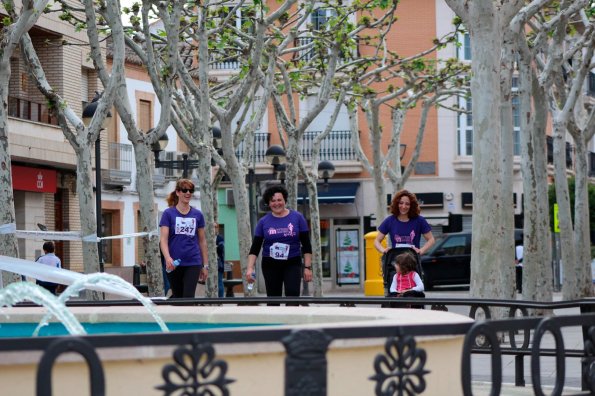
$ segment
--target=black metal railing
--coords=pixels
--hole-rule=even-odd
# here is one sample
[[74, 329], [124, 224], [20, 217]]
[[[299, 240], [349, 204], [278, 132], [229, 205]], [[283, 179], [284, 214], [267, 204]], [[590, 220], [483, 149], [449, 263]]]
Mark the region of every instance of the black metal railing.
[[[548, 356], [556, 360], [556, 373], [552, 394], [559, 395], [564, 391], [565, 361], [569, 358], [580, 359], [582, 393], [576, 392], [572, 394], [593, 394], [595, 387], [595, 302], [590, 300], [544, 303], [511, 300], [383, 298], [299, 298], [187, 299], [156, 301], [157, 305], [202, 305], [215, 304], [254, 305], [272, 303], [284, 303], [300, 305], [320, 305], [400, 307], [420, 304], [432, 310], [469, 309], [469, 316], [478, 320], [469, 323], [418, 325], [324, 326], [307, 329], [270, 328], [242, 329], [241, 342], [246, 343], [269, 342], [283, 344], [286, 350], [285, 365], [285, 395], [297, 395], [305, 389], [316, 390], [312, 395], [327, 395], [327, 351], [332, 340], [386, 338], [384, 352], [376, 355], [373, 362], [357, 362], [363, 379], [373, 381], [376, 395], [386, 395], [387, 385], [397, 395], [421, 394], [425, 391], [428, 371], [425, 366], [427, 352], [417, 345], [417, 337], [465, 335], [462, 354], [460, 383], [464, 395], [472, 395], [473, 371], [471, 367], [471, 356], [490, 354], [491, 358], [491, 395], [502, 395], [502, 356], [507, 355], [515, 357], [515, 384], [524, 387], [524, 358], [530, 358], [530, 376], [535, 394], [543, 394], [541, 358]], [[238, 343], [238, 329], [154, 334], [48, 337], [0, 339], [0, 351], [45, 351], [38, 365], [37, 388], [39, 395], [51, 394], [51, 368], [58, 357], [65, 352], [74, 352], [84, 356], [89, 368], [91, 395], [101, 395], [105, 388], [104, 372], [96, 349], [167, 345], [176, 346], [173, 356], [186, 356], [198, 362], [195, 366], [181, 365], [181, 359], [174, 359], [162, 369], [162, 378], [142, 378], [166, 394], [184, 389], [194, 395], [197, 388], [210, 389], [216, 394], [227, 394], [229, 384], [236, 380], [227, 376], [227, 363], [215, 355], [214, 344]], [[93, 302], [80, 301], [70, 302], [67, 306], [93, 306], [140, 305], [134, 301], [115, 301]], [[568, 328], [582, 335], [583, 346], [576, 349], [576, 343], [567, 348], [561, 333]], [[495, 309], [505, 309], [510, 319], [490, 320]], [[545, 318], [530, 316], [532, 309], [552, 312], [554, 316]], [[182, 383], [169, 381], [173, 372], [181, 373], [190, 380]], [[543, 339], [546, 332], [554, 338], [553, 347], [546, 346]], [[582, 315], [568, 315], [568, 308], [579, 308]], [[218, 377], [205, 377], [215, 367]], [[401, 354], [392, 351], [407, 351]]]
[[[352, 161], [357, 159], [352, 145], [351, 130], [338, 131], [331, 131], [329, 135], [323, 140], [320, 149], [320, 160], [339, 161]], [[308, 162], [311, 158], [313, 141], [322, 131], [309, 131], [304, 134], [303, 142], [301, 152], [302, 158]]]
[[[266, 151], [269, 146], [270, 139], [270, 135], [271, 134], [267, 133], [258, 132], [254, 134], [254, 142], [253, 147], [254, 153], [254, 157], [250, 159], [251, 162], [258, 163], [262, 163], [265, 159], [265, 155]], [[246, 145], [244, 141], [241, 141], [236, 151], [236, 155], [238, 158], [242, 158], [246, 149]]]
[[54, 125], [58, 124], [57, 118], [52, 116], [49, 106], [45, 103], [41, 103], [18, 97], [10, 96], [8, 98], [8, 115], [16, 118], [48, 124]]
[[[302, 61], [311, 61], [315, 56], [320, 55], [323, 59], [328, 56], [328, 48], [321, 49], [317, 49], [314, 44], [314, 38], [310, 37], [298, 37], [294, 39], [294, 47], [298, 48], [303, 47], [304, 48], [294, 52], [293, 56], [293, 60], [297, 62]], [[357, 44], [353, 54], [349, 52], [345, 52], [341, 51], [339, 55], [338, 63], [343, 64], [350, 58], [359, 58], [359, 40], [357, 40], [358, 44]], [[327, 51], [327, 52], [320, 52], [322, 51]]]

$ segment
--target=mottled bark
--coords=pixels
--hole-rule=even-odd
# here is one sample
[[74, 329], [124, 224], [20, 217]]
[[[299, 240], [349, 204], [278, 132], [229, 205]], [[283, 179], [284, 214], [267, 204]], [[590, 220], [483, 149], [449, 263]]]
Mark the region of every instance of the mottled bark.
[[501, 272], [499, 279], [501, 283], [500, 288], [502, 292], [500, 298], [513, 299], [515, 295], [516, 285], [509, 280], [515, 279], [514, 213], [514, 209], [513, 194], [514, 137], [512, 98], [512, 78], [515, 53], [514, 33], [508, 29], [504, 33], [501, 66], [500, 92], [502, 101], [500, 113], [502, 129], [501, 151], [502, 193], [502, 201], [500, 206], [502, 225], [504, 232], [501, 239], [499, 240], [502, 264], [499, 268]]
[[547, 190], [546, 133], [547, 107], [545, 100], [545, 94], [537, 82], [532, 55], [526, 41], [523, 28], [518, 28], [513, 30], [523, 38], [517, 39], [519, 51], [519, 94], [521, 130], [520, 138], [521, 152], [521, 168], [523, 179], [523, 192], [524, 196], [523, 205], [524, 222], [523, 253], [523, 298], [526, 300], [548, 302], [553, 300], [553, 285], [551, 261], [552, 257], [551, 250], [549, 223], [549, 210]]
[[[3, 8], [2, 12], [9, 15], [10, 24], [3, 23], [0, 33], [0, 188], [0, 226], [16, 228], [16, 223], [11, 171], [11, 159], [9, 149], [8, 105], [9, 85], [11, 74], [10, 60], [18, 47], [21, 37], [32, 28], [48, 3], [48, 0], [34, 1], [25, 1], [18, 13], [12, 0], [3, 0], [0, 4]], [[0, 254], [12, 257], [18, 257], [17, 241], [14, 233], [0, 233]], [[5, 272], [0, 272], [0, 288], [13, 282], [20, 281], [21, 277], [15, 273]]]
[[449, 5], [462, 19], [470, 34], [472, 45], [472, 72], [471, 85], [473, 116], [473, 174], [472, 178], [474, 201], [472, 224], [472, 235], [471, 280], [470, 293], [473, 297], [496, 298], [507, 294], [503, 286], [507, 280], [502, 279], [501, 266], [511, 266], [512, 262], [504, 262], [500, 242], [510, 234], [502, 215], [507, 210], [512, 213], [512, 206], [502, 208], [503, 201], [502, 140], [501, 105], [503, 101], [500, 87], [502, 42], [504, 33], [512, 17], [521, 9], [523, 2], [517, 1], [502, 3], [493, 1], [475, 2], [470, 3], [462, 0], [446, 0]]

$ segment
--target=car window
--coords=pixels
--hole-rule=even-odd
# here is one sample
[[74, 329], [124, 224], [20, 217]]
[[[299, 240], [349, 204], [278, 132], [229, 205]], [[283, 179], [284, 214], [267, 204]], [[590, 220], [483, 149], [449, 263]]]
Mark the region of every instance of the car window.
[[444, 239], [444, 237], [437, 237], [435, 243], [425, 254], [428, 255], [432, 255], [435, 251], [440, 249], [441, 247], [442, 242]]
[[451, 236], [445, 240], [441, 247], [444, 251], [446, 255], [460, 255], [465, 254], [466, 240], [466, 235], [460, 235], [458, 236]]

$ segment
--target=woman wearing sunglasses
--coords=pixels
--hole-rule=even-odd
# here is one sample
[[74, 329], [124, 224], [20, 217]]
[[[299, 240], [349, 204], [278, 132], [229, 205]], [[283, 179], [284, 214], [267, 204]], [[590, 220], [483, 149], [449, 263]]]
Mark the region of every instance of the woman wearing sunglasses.
[[205, 235], [205, 220], [201, 211], [189, 205], [195, 189], [194, 185], [190, 179], [178, 179], [175, 190], [168, 195], [167, 200], [169, 207], [163, 213], [160, 223], [160, 245], [165, 261], [166, 269], [172, 292], [172, 298], [194, 298], [196, 287], [199, 280], [206, 280], [208, 267], [207, 245]]

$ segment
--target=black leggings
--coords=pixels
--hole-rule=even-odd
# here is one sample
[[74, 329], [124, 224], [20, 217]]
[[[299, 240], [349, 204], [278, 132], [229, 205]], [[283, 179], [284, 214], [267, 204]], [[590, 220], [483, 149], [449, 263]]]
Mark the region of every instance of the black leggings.
[[167, 274], [172, 292], [172, 298], [194, 298], [199, 277], [202, 267], [197, 265], [191, 266], [179, 266], [174, 270]]
[[264, 257], [262, 260], [262, 269], [265, 282], [267, 297], [279, 297], [283, 295], [283, 287], [285, 288], [285, 297], [299, 297], [302, 274], [301, 265], [301, 257], [297, 256], [286, 260], [277, 260], [270, 257]]

